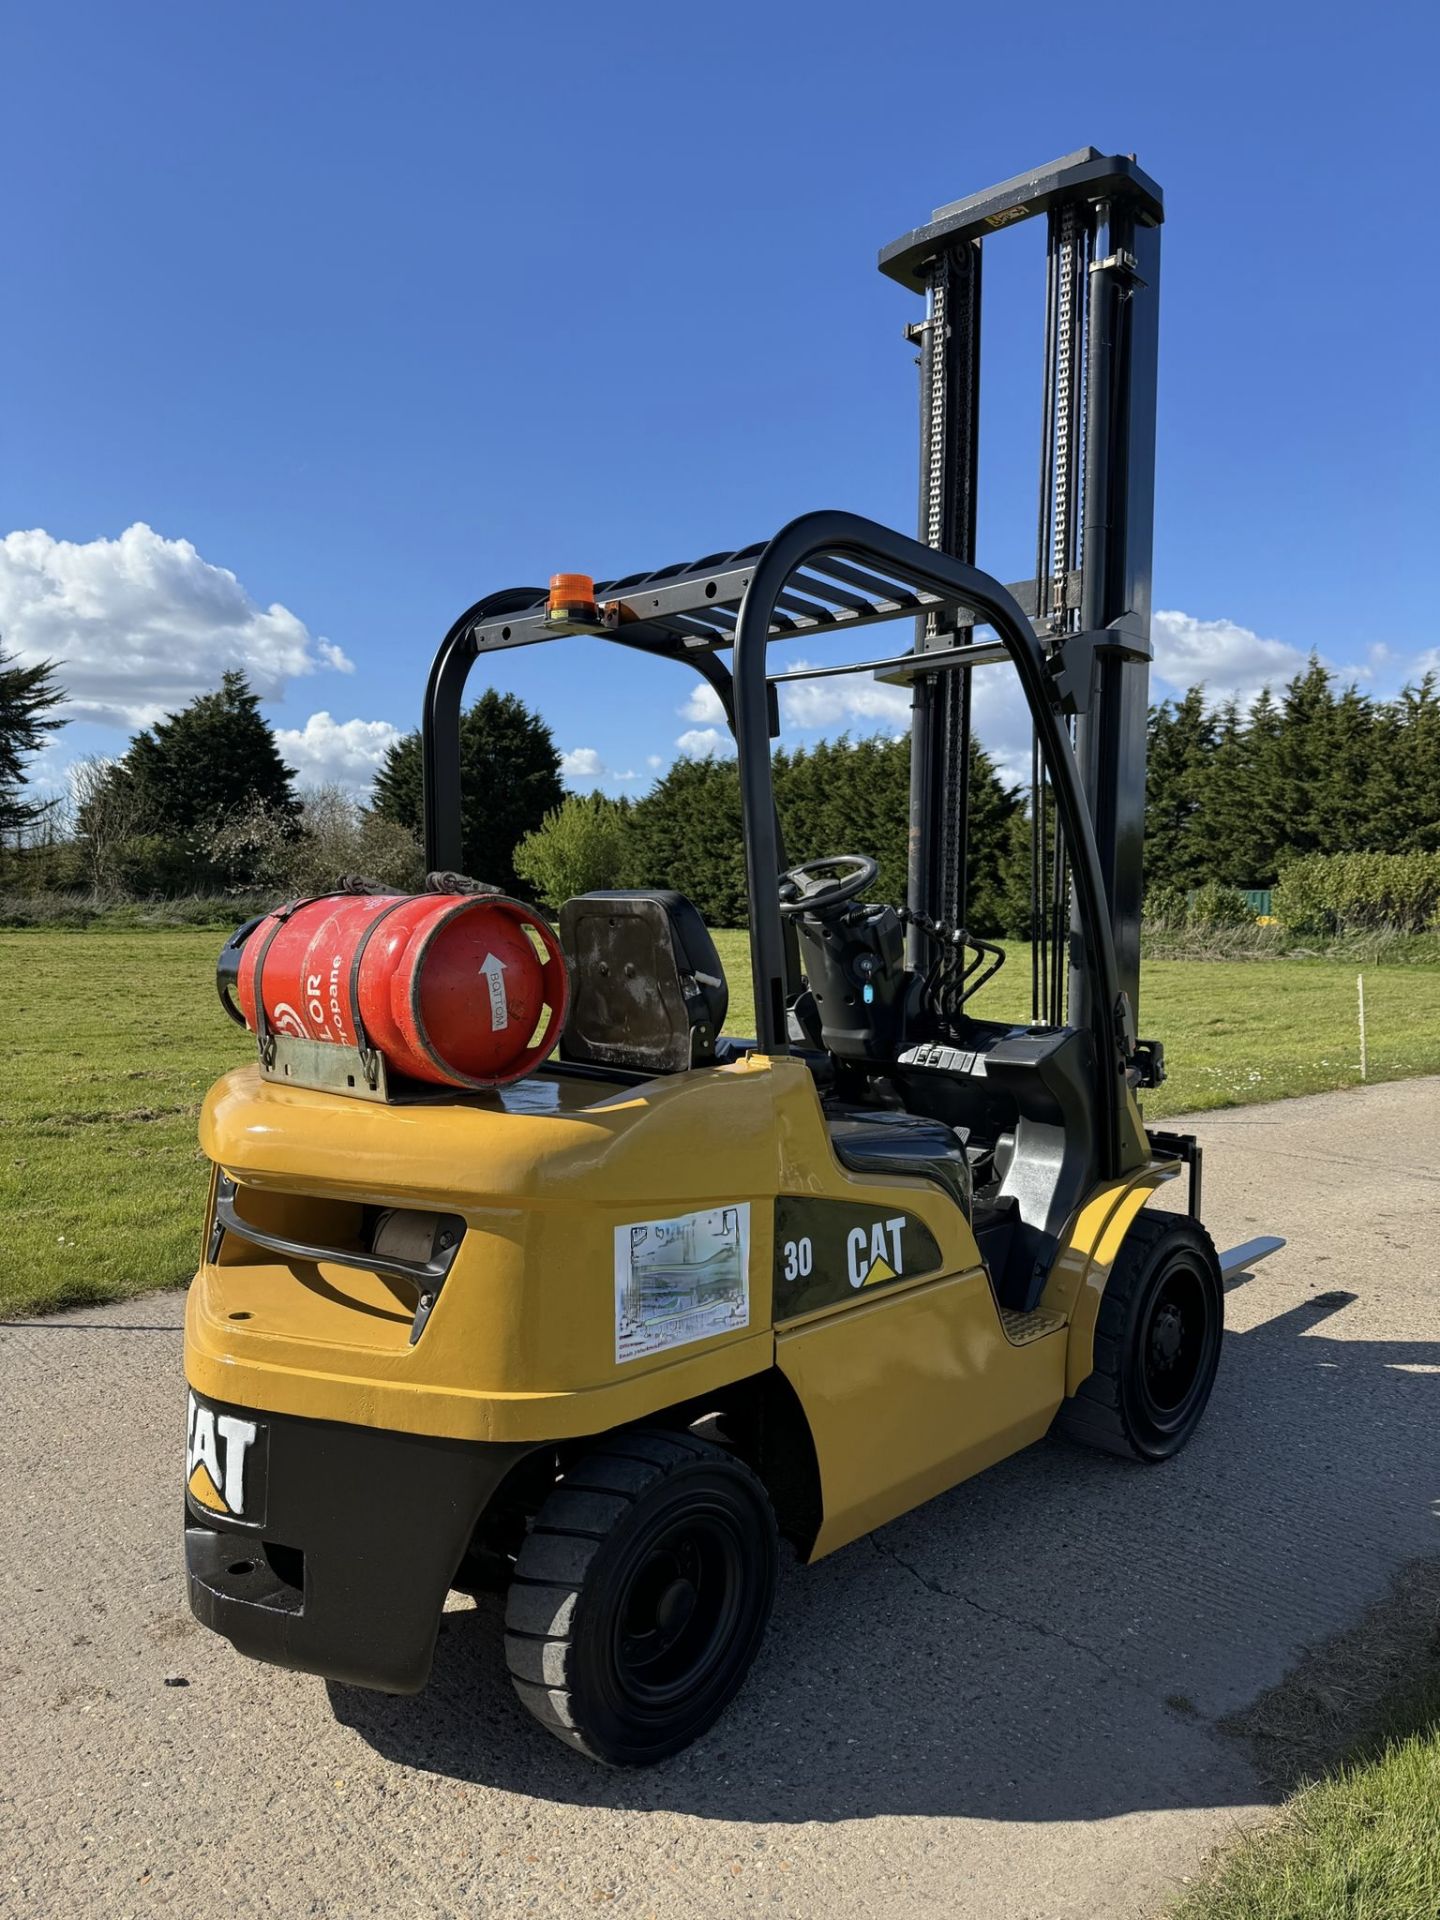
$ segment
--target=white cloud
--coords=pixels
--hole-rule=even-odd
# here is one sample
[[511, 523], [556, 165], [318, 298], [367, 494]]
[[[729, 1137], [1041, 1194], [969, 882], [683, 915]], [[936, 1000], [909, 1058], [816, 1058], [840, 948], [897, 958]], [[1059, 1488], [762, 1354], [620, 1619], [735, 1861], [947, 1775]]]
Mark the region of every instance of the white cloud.
[[[1207, 620], [1169, 609], [1153, 616], [1154, 661], [1151, 698], [1156, 701], [1194, 684], [1203, 683], [1215, 704], [1233, 694], [1247, 704], [1263, 685], [1277, 686], [1305, 668], [1309, 652], [1225, 619]], [[782, 720], [787, 732], [804, 734], [903, 735], [909, 731], [910, 690], [857, 675], [786, 683], [779, 688]], [[1031, 766], [1031, 720], [1013, 668], [999, 662], [973, 671], [973, 721], [976, 738], [989, 754], [1004, 784], [1028, 788]], [[695, 758], [734, 752], [718, 697], [707, 683], [699, 683], [678, 712], [692, 724], [675, 741], [679, 754]], [[1377, 641], [1365, 649], [1365, 666], [1338, 670], [1346, 677], [1418, 679], [1426, 670], [1440, 674], [1440, 647], [1424, 653], [1402, 653]], [[645, 766], [657, 773], [667, 764], [661, 754], [649, 754]], [[801, 667], [810, 663], [797, 660], [786, 664]]]
[[[1152, 636], [1155, 651], [1150, 696], [1154, 702], [1202, 682], [1213, 704], [1233, 695], [1247, 704], [1264, 684], [1285, 680], [1304, 667], [1307, 655], [1284, 642], [1267, 639], [1231, 620], [1205, 620], [1171, 609], [1153, 615]], [[1014, 670], [1002, 663], [973, 671], [975, 735], [992, 757], [1005, 784], [1029, 786], [1031, 759], [1031, 722]]]
[[[823, 680], [787, 683], [780, 688], [782, 722], [787, 729], [825, 733], [849, 731], [858, 737], [878, 733], [892, 737], [908, 735], [911, 721], [911, 694], [908, 688], [857, 676], [834, 676]], [[1030, 719], [1014, 671], [1002, 663], [972, 671], [973, 721], [976, 737], [990, 754], [1007, 786], [1030, 777]], [[791, 664], [800, 668], [811, 663], [797, 659]]]
[[1016, 673], [1007, 662], [973, 670], [972, 721], [975, 737], [990, 755], [1005, 786], [1028, 785], [1031, 767], [1032, 730], [1030, 715]]
[[[911, 719], [911, 694], [909, 688], [888, 684], [860, 675], [846, 675], [811, 681], [787, 683], [780, 688], [782, 720], [786, 726], [801, 730], [841, 729], [860, 723], [870, 731], [905, 732]], [[786, 666], [801, 670], [813, 663], [798, 658]]]
[[[1233, 697], [1246, 707], [1265, 686], [1275, 691], [1305, 669], [1315, 649], [1265, 637], [1228, 619], [1202, 620], [1182, 612], [1163, 610], [1153, 616], [1154, 677], [1165, 683], [1151, 697], [1159, 700], [1165, 693], [1203, 684], [1211, 705]], [[1379, 640], [1364, 645], [1361, 658], [1348, 660], [1316, 655], [1341, 686], [1357, 683], [1396, 690], [1430, 672], [1440, 671], [1440, 648], [1413, 652]]]
[[621, 784], [637, 780], [640, 776], [633, 770], [617, 771], [607, 765], [598, 749], [583, 747], [561, 753], [560, 768], [562, 777], [568, 781], [600, 781]]
[[560, 765], [561, 776], [568, 779], [598, 779], [604, 777], [606, 770], [600, 753], [595, 748], [581, 747], [561, 754]]
[[217, 684], [225, 669], [242, 668], [261, 697], [276, 699], [291, 679], [325, 668], [349, 673], [351, 664], [338, 645], [312, 636], [303, 621], [281, 604], [260, 608], [232, 572], [202, 559], [190, 541], [166, 539], [138, 521], [117, 538], [78, 543], [55, 539], [44, 530], [16, 531], [0, 539], [0, 632], [23, 663], [54, 659], [66, 694], [65, 718], [90, 720], [128, 729], [149, 724]]
[[[727, 757], [735, 752], [735, 743], [727, 722], [723, 703], [713, 687], [702, 679], [695, 684], [683, 705], [676, 710], [681, 717], [693, 722], [675, 741], [681, 756], [692, 758]], [[653, 769], [664, 764], [659, 755], [651, 755], [647, 762]]]
[[688, 729], [677, 738], [676, 744], [681, 753], [692, 758], [707, 758], [733, 753], [735, 744], [729, 732], [713, 727]]
[[714, 688], [707, 681], [701, 680], [696, 683], [684, 704], [677, 710], [681, 716], [699, 727], [725, 723], [725, 713], [723, 704]]
[[401, 730], [387, 721], [368, 721], [356, 718], [341, 722], [334, 719], [328, 711], [311, 714], [303, 728], [277, 728], [276, 743], [285, 762], [296, 770], [299, 786], [338, 785], [359, 795], [368, 791], [388, 749], [402, 737]]
[[1176, 610], [1157, 610], [1153, 616], [1154, 674], [1177, 690], [1203, 684], [1213, 701], [1234, 697], [1247, 702], [1265, 686], [1276, 686], [1304, 669], [1309, 654], [1288, 643], [1264, 637], [1229, 619], [1203, 620]]

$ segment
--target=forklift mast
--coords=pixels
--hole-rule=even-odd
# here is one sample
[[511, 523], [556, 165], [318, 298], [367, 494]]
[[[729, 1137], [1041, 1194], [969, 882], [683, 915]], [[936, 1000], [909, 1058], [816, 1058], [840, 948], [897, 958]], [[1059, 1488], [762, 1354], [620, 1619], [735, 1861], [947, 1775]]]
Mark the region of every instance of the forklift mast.
[[[939, 209], [929, 221], [881, 250], [880, 270], [926, 299], [925, 317], [906, 330], [918, 350], [920, 375], [919, 540], [971, 565], [976, 559], [983, 247], [989, 238], [1032, 217], [1046, 220], [1047, 262], [1039, 490], [1034, 576], [1010, 588], [1071, 692], [1073, 742], [1100, 860], [1122, 994], [1138, 1016], [1151, 590], [1161, 190], [1130, 157], [1085, 149]], [[968, 795], [972, 726], [971, 674], [936, 672], [914, 678], [908, 892], [911, 910], [963, 927], [968, 907]], [[1032, 761], [1032, 914], [1034, 1019], [1054, 1026], [1068, 1021], [1092, 1024], [1094, 982], [1069, 934], [1074, 922], [1066, 849], [1037, 750]], [[976, 618], [969, 608], [945, 607], [917, 619], [916, 654], [953, 647]]]

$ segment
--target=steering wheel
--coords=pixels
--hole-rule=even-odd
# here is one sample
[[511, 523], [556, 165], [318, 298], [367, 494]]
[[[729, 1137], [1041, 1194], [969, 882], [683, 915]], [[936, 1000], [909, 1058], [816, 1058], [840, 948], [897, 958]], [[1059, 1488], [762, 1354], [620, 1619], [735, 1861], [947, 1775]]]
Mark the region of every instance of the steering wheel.
[[[824, 912], [852, 899], [871, 885], [878, 873], [878, 862], [867, 856], [846, 854], [807, 861], [785, 871], [779, 876], [780, 912], [785, 916]], [[834, 875], [841, 869], [840, 876], [826, 880], [825, 875]]]

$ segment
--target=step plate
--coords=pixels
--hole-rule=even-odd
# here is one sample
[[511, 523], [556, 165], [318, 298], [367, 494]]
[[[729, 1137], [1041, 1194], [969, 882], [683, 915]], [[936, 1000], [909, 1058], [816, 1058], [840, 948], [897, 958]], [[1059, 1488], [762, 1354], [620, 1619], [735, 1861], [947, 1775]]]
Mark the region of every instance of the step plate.
[[1065, 1316], [1059, 1312], [1042, 1308], [1029, 1311], [1002, 1309], [1000, 1314], [1003, 1330], [1012, 1344], [1023, 1345], [1064, 1329], [1066, 1325]]

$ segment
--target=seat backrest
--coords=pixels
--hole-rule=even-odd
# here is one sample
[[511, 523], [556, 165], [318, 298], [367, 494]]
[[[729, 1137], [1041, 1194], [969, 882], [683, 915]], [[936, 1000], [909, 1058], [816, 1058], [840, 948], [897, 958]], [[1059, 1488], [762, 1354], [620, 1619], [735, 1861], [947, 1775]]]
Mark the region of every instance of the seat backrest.
[[675, 1072], [714, 1062], [716, 1040], [728, 1009], [728, 991], [715, 945], [696, 908], [685, 896], [667, 889], [596, 891], [567, 901], [560, 912], [560, 939], [572, 976], [572, 1000], [560, 1047], [562, 1058], [652, 1073]]

